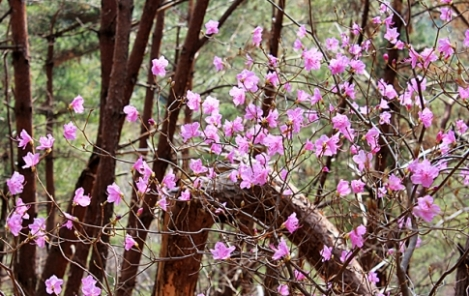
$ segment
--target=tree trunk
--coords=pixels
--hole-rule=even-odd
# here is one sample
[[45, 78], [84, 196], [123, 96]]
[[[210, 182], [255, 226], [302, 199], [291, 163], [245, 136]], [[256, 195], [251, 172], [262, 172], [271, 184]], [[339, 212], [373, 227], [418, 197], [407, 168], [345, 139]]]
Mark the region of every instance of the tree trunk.
[[[113, 0], [102, 0], [101, 21], [99, 35], [101, 66], [100, 114], [96, 147], [100, 147], [102, 142], [101, 136], [102, 132], [103, 118], [104, 111], [112, 66], [115, 34], [116, 2]], [[74, 223], [74, 229], [70, 230], [62, 226], [59, 231], [59, 240], [51, 246], [39, 284], [36, 293], [39, 296], [46, 296], [45, 282], [50, 276], [55, 275], [60, 278], [63, 278], [70, 259], [77, 254], [72, 250], [80, 248], [81, 244], [75, 244], [76, 238], [74, 231], [83, 232], [82, 226], [78, 223]], [[92, 154], [85, 169], [81, 172], [74, 189], [84, 187], [84, 194], [91, 194], [95, 179], [96, 174], [100, 159], [98, 154]], [[76, 217], [79, 221], [83, 221], [86, 212], [86, 208], [72, 205], [73, 193], [66, 211]], [[69, 276], [67, 283], [67, 289], [71, 294], [78, 293], [81, 282], [81, 277], [74, 278]], [[80, 269], [80, 266], [72, 265], [70, 269]], [[95, 147], [93, 152], [98, 152]]]
[[[15, 48], [12, 52], [12, 56], [14, 71], [14, 84], [16, 128], [18, 136], [23, 129], [30, 135], [33, 136], [32, 119], [32, 100], [31, 91], [28, 36], [27, 27], [26, 2], [19, 0], [10, 0], [9, 2], [11, 9], [11, 28], [13, 44]], [[36, 247], [34, 243], [25, 243], [20, 246], [15, 268], [17, 279], [23, 290], [28, 295], [34, 295], [36, 280]], [[26, 149], [18, 148], [18, 172], [24, 176], [25, 183], [23, 192], [20, 195], [24, 203], [32, 205], [28, 208], [29, 219], [23, 219], [23, 231], [28, 232], [27, 226], [32, 223], [36, 215], [36, 186], [35, 173], [32, 168], [22, 168], [25, 164], [23, 158], [28, 152], [33, 153], [33, 147], [28, 143]], [[28, 237], [21, 235], [19, 240], [22, 242]]]
[[[138, 264], [141, 257], [141, 253], [133, 249], [124, 253], [118, 287], [117, 295], [120, 296], [130, 295], [136, 284], [136, 277], [138, 270]], [[152, 39], [149, 67], [147, 77], [147, 83], [151, 86], [154, 84], [154, 77], [151, 69], [152, 65], [152, 59], [158, 57], [159, 55], [164, 29], [164, 20], [165, 10], [161, 10], [157, 15], [157, 19]], [[146, 88], [146, 93], [141, 128], [141, 138], [138, 146], [143, 150], [148, 147], [147, 142], [149, 135], [143, 136], [151, 128], [148, 124], [148, 119], [151, 118], [153, 108], [155, 89], [152, 87]], [[139, 246], [144, 246], [146, 235], [146, 231], [140, 231], [139, 228], [140, 224], [139, 219], [136, 214], [137, 210], [141, 206], [135, 191], [133, 191], [131, 203], [131, 209], [129, 213], [128, 229], [137, 229], [128, 233], [135, 239]], [[148, 216], [149, 220], [152, 221], [152, 216]], [[135, 177], [133, 181], [137, 181]], [[143, 155], [147, 154], [142, 152]]]
[[[292, 213], [296, 213], [301, 227], [292, 234], [287, 234], [288, 239], [298, 247], [299, 251], [312, 266], [321, 273], [325, 280], [332, 283], [335, 291], [342, 295], [374, 295], [379, 291], [367, 280], [366, 275], [356, 259], [352, 259], [346, 268], [339, 259], [342, 251], [346, 249], [345, 242], [339, 232], [335, 227], [307, 198], [291, 185], [289, 186], [295, 194], [291, 198], [280, 195], [283, 181], [277, 180], [272, 181], [270, 186], [259, 187], [241, 190], [238, 184], [234, 184], [230, 179], [230, 171], [221, 173], [215, 180], [203, 179], [204, 189], [207, 193], [202, 199], [215, 205], [226, 202], [226, 208], [235, 211], [238, 219], [249, 219], [256, 218], [265, 225], [281, 225]], [[333, 259], [323, 262], [320, 254], [324, 245], [333, 246]]]

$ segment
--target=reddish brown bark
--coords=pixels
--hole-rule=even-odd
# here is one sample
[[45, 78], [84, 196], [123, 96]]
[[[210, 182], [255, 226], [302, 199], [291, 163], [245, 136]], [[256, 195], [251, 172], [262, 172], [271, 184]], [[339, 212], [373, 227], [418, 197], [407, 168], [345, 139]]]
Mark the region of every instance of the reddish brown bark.
[[460, 260], [462, 261], [457, 268], [456, 277], [455, 296], [467, 296], [469, 292], [469, 259], [467, 254], [469, 247], [469, 239], [467, 239], [464, 247], [458, 244], [458, 249], [461, 256]]
[[[26, 2], [19, 0], [9, 0], [11, 11], [11, 25], [12, 39], [14, 47], [12, 54], [14, 73], [14, 84], [16, 128], [18, 136], [23, 129], [33, 137], [31, 84], [30, 77], [29, 50], [28, 39], [26, 9]], [[16, 277], [24, 292], [28, 295], [34, 295], [36, 280], [35, 270], [36, 264], [36, 248], [34, 244], [26, 243], [19, 248], [19, 254], [16, 259], [15, 268]], [[17, 171], [24, 176], [25, 184], [23, 192], [20, 195], [24, 203], [31, 204], [28, 210], [29, 219], [23, 219], [24, 232], [28, 231], [27, 225], [31, 224], [36, 216], [36, 183], [34, 170], [30, 168], [22, 169], [26, 162], [22, 159], [29, 152], [34, 152], [30, 143], [25, 149], [18, 148], [17, 153], [18, 166]], [[20, 241], [24, 241], [27, 236], [20, 235]]]
[[[103, 128], [102, 139], [103, 140], [101, 148], [110, 154], [106, 156], [102, 156], [98, 167], [96, 183], [93, 189], [92, 201], [88, 209], [85, 219], [93, 224], [102, 226], [108, 222], [113, 214], [113, 203], [106, 203], [107, 197], [107, 186], [111, 185], [115, 179], [116, 158], [115, 157], [121, 130], [115, 123], [120, 121], [124, 117], [122, 111], [124, 106], [124, 90], [121, 86], [125, 84], [127, 72], [127, 64], [133, 5], [133, 0], [119, 0], [117, 3], [117, 21], [113, 63], [110, 79], [109, 91], [103, 116]], [[89, 265], [89, 270], [99, 282], [103, 279], [105, 272], [108, 249], [109, 236], [103, 233], [101, 239], [93, 250]], [[103, 206], [105, 212], [101, 212]]]
[[[124, 253], [118, 287], [117, 295], [130, 295], [136, 284], [136, 275], [138, 271], [138, 262], [140, 261], [141, 253], [133, 249]], [[157, 18], [152, 40], [151, 50], [147, 78], [148, 85], [153, 85], [154, 81], [154, 77], [151, 68], [153, 58], [157, 58], [159, 55], [164, 28], [164, 22], [165, 10], [161, 10], [157, 15]], [[152, 86], [146, 89], [146, 93], [141, 128], [141, 138], [139, 142], [139, 147], [142, 151], [148, 147], [147, 142], [149, 135], [145, 135], [147, 131], [151, 128], [148, 124], [148, 119], [152, 116], [155, 90]], [[133, 191], [131, 203], [131, 210], [129, 214], [128, 228], [137, 230], [128, 232], [135, 239], [139, 246], [144, 246], [146, 235], [146, 231], [140, 231], [139, 228], [140, 223], [139, 219], [136, 215], [136, 212], [140, 205], [135, 191]], [[137, 173], [134, 178], [134, 182], [136, 180]], [[147, 153], [141, 153], [145, 155]], [[137, 262], [137, 264], [132, 263]]]
[[[217, 204], [225, 202], [228, 209], [235, 209], [237, 219], [249, 219], [256, 218], [265, 225], [281, 225], [292, 213], [296, 213], [301, 227], [292, 234], [287, 235], [290, 241], [297, 245], [299, 252], [326, 280], [334, 284], [334, 290], [341, 295], [375, 295], [377, 291], [376, 287], [369, 283], [363, 270], [356, 259], [352, 259], [346, 268], [343, 268], [343, 263], [339, 260], [342, 250], [346, 250], [346, 245], [340, 233], [336, 228], [307, 198], [291, 185], [288, 186], [296, 193], [293, 197], [285, 197], [278, 193], [282, 191], [282, 181], [278, 180], [271, 182], [271, 186], [259, 187], [241, 190], [238, 185], [232, 182], [229, 176], [231, 171], [220, 173], [216, 180], [203, 179], [207, 194], [202, 200]], [[324, 246], [334, 246], [332, 260], [324, 262], [320, 253]]]
[[[112, 65], [114, 44], [115, 30], [116, 4], [114, 0], [106, 0], [102, 2], [101, 17], [101, 22], [99, 34], [101, 65], [101, 82], [100, 105], [100, 114], [104, 114], [104, 108], [106, 105], [106, 99]], [[69, 230], [63, 226], [59, 231], [59, 235], [60, 239], [51, 246], [38, 287], [36, 295], [46, 296], [44, 280], [53, 275], [63, 279], [70, 258], [77, 254], [72, 252], [72, 248], [78, 249], [80, 245], [76, 245], [73, 241], [76, 241], [75, 230], [83, 234], [83, 229], [79, 223], [74, 223], [74, 229]], [[74, 188], [84, 187], [84, 194], [91, 195], [97, 169], [99, 164], [99, 158], [98, 154], [92, 154], [88, 162], [87, 166], [82, 172]], [[66, 211], [76, 217], [79, 221], [83, 221], [86, 212], [86, 208], [80, 206], [76, 207], [72, 206], [73, 193]], [[67, 283], [67, 290], [72, 293], [78, 293], [81, 281], [81, 277], [69, 277]], [[99, 129], [96, 144], [97, 148], [101, 146], [101, 135], [103, 119], [100, 115]], [[73, 265], [71, 269], [74, 268], [79, 269], [79, 267]], [[86, 262], [81, 265], [85, 266]]]
[[[271, 32], [271, 37], [269, 42], [270, 54], [275, 57], [278, 57], [279, 44], [281, 36], [281, 32], [283, 25], [283, 21], [284, 11], [286, 0], [278, 0], [278, 9], [276, 11], [275, 17], [273, 17], [273, 20]], [[266, 85], [265, 96], [262, 107], [264, 117], [267, 116], [271, 108], [272, 103], [274, 102], [275, 91], [270, 85]], [[269, 69], [269, 72], [276, 70], [274, 69]]]

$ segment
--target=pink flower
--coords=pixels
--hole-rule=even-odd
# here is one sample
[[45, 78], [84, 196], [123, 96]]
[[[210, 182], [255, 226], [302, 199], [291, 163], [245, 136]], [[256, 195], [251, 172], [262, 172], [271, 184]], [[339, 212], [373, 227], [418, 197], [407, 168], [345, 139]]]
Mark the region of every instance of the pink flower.
[[417, 217], [421, 218], [425, 221], [427, 222], [431, 222], [436, 215], [440, 213], [440, 207], [437, 205], [433, 203], [433, 199], [430, 195], [426, 195], [426, 196], [418, 198], [418, 205], [413, 207], [413, 214]]
[[378, 88], [382, 96], [383, 96], [391, 100], [397, 97], [397, 93], [395, 90], [393, 85], [392, 84], [388, 84], [382, 79], [381, 78], [378, 82]]
[[124, 247], [126, 251], [128, 251], [134, 246], [138, 247], [138, 243], [128, 234], [126, 234], [125, 238]]
[[449, 7], [442, 7], [441, 10], [440, 19], [443, 21], [447, 22], [451, 20], [452, 18], [452, 9]]
[[401, 179], [396, 176], [393, 174], [389, 176], [387, 184], [388, 189], [391, 190], [395, 191], [400, 190], [404, 190], [405, 188], [402, 184], [402, 183]]
[[23, 149], [23, 151], [26, 147], [28, 143], [29, 143], [33, 144], [34, 142], [32, 138], [28, 133], [28, 132], [23, 129], [20, 134], [20, 137], [18, 138], [19, 142], [18, 147], [22, 147]]
[[214, 249], [210, 249], [210, 251], [212, 254], [214, 259], [217, 260], [222, 260], [229, 259], [231, 255], [231, 253], [237, 248], [234, 246], [228, 247], [222, 242], [217, 242], [214, 247]]
[[169, 189], [174, 189], [176, 186], [176, 177], [172, 170], [170, 169], [165, 176], [164, 176], [162, 181], [161, 182], [162, 185]]
[[6, 222], [7, 228], [14, 236], [18, 236], [22, 228], [22, 216], [16, 213], [14, 213], [9, 217], [7, 218]]
[[380, 116], [379, 124], [381, 125], [388, 124], [388, 125], [390, 124], [391, 114], [389, 112], [385, 111], [381, 113]]
[[135, 107], [130, 105], [126, 105], [123, 110], [126, 115], [126, 120], [129, 122], [134, 122], [138, 120], [139, 114], [139, 113]]
[[216, 70], [219, 71], [223, 70], [224, 69], [224, 65], [222, 59], [220, 57], [216, 56], [215, 56], [213, 60], [213, 65], [214, 65]]
[[305, 279], [306, 277], [303, 273], [295, 269], [294, 272], [295, 279], [298, 281], [301, 281]]
[[468, 88], [464, 88], [460, 86], [458, 86], [458, 92], [460, 96], [461, 99], [464, 100], [468, 99], [469, 97], [469, 86]]
[[428, 188], [429, 187], [433, 184], [434, 179], [439, 175], [439, 169], [436, 167], [432, 166], [430, 162], [429, 161], [425, 159], [420, 163], [416, 165], [415, 169], [411, 178], [412, 183], [416, 185], [420, 184], [424, 187]]
[[67, 213], [64, 213], [64, 215], [67, 220], [62, 226], [65, 227], [70, 230], [73, 228], [73, 221], [77, 221], [79, 220], [75, 217]]
[[275, 251], [273, 256], [272, 257], [273, 260], [278, 260], [284, 257], [289, 257], [289, 249], [283, 237], [280, 240], [278, 247], [279, 248], [276, 248], [273, 246], [270, 247]]
[[210, 20], [205, 25], [206, 30], [205, 34], [208, 35], [217, 34], [219, 32], [218, 25], [219, 27], [219, 23], [218, 21]]
[[184, 142], [186, 142], [190, 139], [194, 137], [197, 137], [201, 135], [201, 133], [199, 129], [200, 128], [200, 124], [197, 122], [193, 122], [195, 123], [186, 124], [182, 126], [181, 127], [181, 135], [183, 139]]
[[253, 43], [256, 47], [259, 47], [262, 40], [262, 33], [263, 29], [259, 26], [255, 28], [252, 33], [253, 35], [252, 39]]
[[150, 189], [148, 185], [148, 179], [145, 179], [141, 177], [140, 176], [138, 180], [135, 184], [137, 188], [138, 193], [142, 195], [148, 192], [149, 192]]
[[468, 127], [463, 120], [457, 120], [456, 123], [456, 129], [459, 133], [463, 134], [467, 131]]
[[362, 247], [364, 243], [364, 239], [363, 236], [366, 232], [366, 227], [362, 225], [359, 225], [358, 227], [350, 232], [349, 235], [352, 245], [353, 248], [357, 247], [360, 248]]
[[23, 169], [32, 167], [31, 168], [35, 167], [37, 163], [38, 163], [40, 158], [40, 154], [39, 153], [33, 154], [30, 152], [29, 151], [25, 157], [23, 157], [25, 164], [26, 165], [22, 166]]
[[326, 41], [326, 49], [329, 51], [333, 51], [333, 52], [337, 50], [339, 45], [339, 41], [337, 39], [333, 38], [327, 38]]
[[76, 133], [77, 129], [73, 123], [72, 122], [68, 122], [70, 123], [66, 124], [63, 126], [64, 130], [63, 134], [65, 138], [66, 139], [70, 141], [71, 140], [75, 140], [76, 138]]
[[296, 212], [293, 212], [287, 219], [284, 223], [285, 227], [291, 234], [296, 231], [299, 227], [299, 221], [296, 216], [297, 216]]
[[114, 182], [113, 184], [107, 186], [107, 193], [108, 195], [107, 202], [114, 203], [118, 206], [121, 201], [121, 200], [124, 196], [120, 189], [118, 185]]
[[153, 59], [152, 62], [152, 72], [154, 76], [158, 76], [163, 77], [166, 75], [166, 71], [165, 69], [168, 64], [168, 62], [165, 58], [164, 56], [163, 56], [158, 59]]
[[277, 289], [279, 294], [279, 295], [286, 296], [290, 295], [288, 286], [284, 284], [280, 284]]
[[247, 120], [260, 120], [263, 114], [263, 110], [259, 107], [251, 103], [245, 108], [245, 114], [244, 118]]
[[329, 261], [331, 259], [333, 247], [329, 247], [326, 245], [324, 245], [322, 251], [321, 249], [320, 254], [322, 257], [322, 262]]
[[322, 135], [315, 143], [316, 150], [315, 153], [317, 157], [326, 156], [332, 156], [336, 154], [339, 146], [338, 143], [340, 139], [339, 138], [337, 134], [330, 138], [326, 135]]
[[55, 140], [51, 134], [48, 134], [47, 137], [40, 137], [39, 142], [40, 142], [40, 146], [39, 146], [35, 149], [42, 150], [46, 150], [51, 149], [53, 145]]
[[189, 189], [185, 189], [185, 190], [181, 192], [181, 197], [180, 195], [179, 200], [186, 201], [190, 200], [191, 196], [191, 194]]
[[386, 34], [385, 33], [384, 38], [388, 40], [391, 44], [395, 44], [398, 40], [397, 38], [399, 37], [400, 33], [397, 32], [397, 28], [393, 28], [387, 27]]
[[62, 289], [63, 280], [56, 277], [58, 276], [54, 275], [53, 275], [45, 281], [46, 288], [46, 292], [49, 294], [53, 294], [58, 295], [61, 293]]
[[340, 261], [343, 263], [347, 261], [348, 259], [353, 253], [354, 252], [350, 251], [343, 250], [341, 254]]
[[297, 33], [297, 37], [301, 39], [304, 38], [307, 32], [305, 26], [306, 25], [301, 25], [298, 29]]
[[349, 186], [349, 182], [341, 179], [338, 184], [337, 187], [337, 194], [338, 192], [339, 196], [343, 196], [347, 195], [351, 193], [351, 190]]
[[202, 105], [204, 115], [205, 114], [211, 114], [215, 112], [219, 113], [219, 100], [213, 97], [209, 96], [205, 99], [205, 100]]
[[191, 111], [199, 111], [200, 106], [201, 102], [201, 98], [200, 95], [189, 90], [188, 90], [186, 95], [187, 99], [187, 105]]
[[26, 206], [21, 198], [18, 198], [16, 202], [15, 209], [14, 213], [17, 214], [24, 219], [29, 219], [29, 214], [26, 212], [29, 210], [30, 206]]
[[337, 55], [339, 56], [335, 59], [331, 59], [329, 64], [329, 68], [331, 72], [332, 75], [340, 74], [344, 72], [349, 63], [349, 59], [345, 56], [341, 55]]
[[451, 57], [454, 53], [454, 49], [449, 40], [449, 38], [444, 38], [438, 41], [438, 50], [443, 54], [445, 59], [447, 59]]
[[313, 70], [319, 70], [321, 66], [321, 61], [323, 57], [322, 53], [317, 50], [319, 49], [315, 48], [303, 52], [302, 57], [303, 57], [305, 69], [308, 71]]
[[192, 171], [196, 174], [200, 174], [204, 173], [208, 171], [207, 167], [203, 166], [201, 158], [196, 160], [192, 159], [191, 158], [189, 166]]
[[255, 74], [255, 73], [245, 69], [243, 71], [236, 76], [238, 83], [238, 87], [251, 92], [255, 92], [259, 89], [257, 85], [259, 81], [259, 79]]
[[234, 134], [232, 133], [240, 132], [244, 130], [244, 125], [242, 124], [242, 120], [239, 116], [232, 122], [225, 120], [225, 124], [223, 126], [224, 132], [226, 137], [230, 137]]
[[90, 201], [91, 199], [89, 195], [84, 195], [84, 189], [82, 186], [75, 191], [74, 199], [73, 197], [73, 203], [76, 204], [77, 204], [83, 207], [87, 207], [90, 203]]
[[24, 180], [24, 176], [16, 171], [15, 171], [11, 177], [11, 178], [6, 181], [8, 188], [12, 196], [13, 195], [19, 194], [23, 192], [24, 184], [23, 186]]
[[431, 126], [433, 118], [433, 114], [430, 109], [426, 108], [422, 111], [419, 111], [418, 114], [419, 115], [419, 119], [423, 124], [425, 128], [429, 128]]
[[46, 238], [45, 227], [45, 218], [34, 218], [34, 222], [28, 226], [31, 232], [31, 233], [35, 240], [36, 244], [40, 247], [45, 247]]
[[370, 271], [368, 275], [368, 279], [371, 283], [376, 284], [380, 281], [378, 277], [376, 272], [372, 271]]
[[267, 154], [270, 156], [276, 155], [274, 154], [277, 153], [282, 156], [284, 153], [283, 139], [282, 136], [276, 136], [269, 134], [269, 135], [265, 137], [263, 143], [267, 148]]
[[162, 195], [162, 197], [158, 200], [157, 204], [162, 210], [166, 212], [169, 205], [169, 203], [166, 197], [166, 195]]
[[69, 106], [69, 109], [73, 109], [75, 112], [76, 113], [83, 113], [84, 111], [83, 102], [84, 104], [84, 99], [79, 95], [73, 99]]
[[88, 276], [82, 279], [82, 285], [81, 290], [83, 294], [83, 296], [96, 296], [101, 294], [101, 289], [97, 287], [96, 286], [96, 279], [95, 281], [92, 275], [88, 275]]
[[265, 78], [266, 82], [267, 83], [271, 84], [273, 87], [277, 87], [279, 83], [280, 83], [279, 78], [276, 72], [274, 71], [267, 73]]
[[362, 61], [353, 59], [355, 60], [351, 60], [349, 64], [350, 68], [352, 69], [354, 73], [359, 74], [361, 74], [360, 75], [365, 73], [366, 66]]
[[244, 104], [245, 100], [245, 91], [243, 88], [239, 88], [234, 86], [229, 93], [231, 97], [232, 95], [234, 105], [236, 106]]
[[363, 192], [364, 190], [365, 183], [360, 180], [352, 180], [351, 183], [352, 192], [355, 194]]
[[372, 153], [375, 153], [379, 151], [380, 149], [379, 142], [378, 144], [379, 134], [379, 130], [378, 130], [374, 127], [370, 129], [365, 136], [365, 138], [368, 144], [372, 150]]
[[142, 156], [140, 156], [137, 161], [133, 164], [132, 169], [133, 169], [139, 172], [144, 178], [144, 180], [148, 180], [153, 174], [153, 172], [151, 168], [149, 166], [146, 161], [144, 161]]

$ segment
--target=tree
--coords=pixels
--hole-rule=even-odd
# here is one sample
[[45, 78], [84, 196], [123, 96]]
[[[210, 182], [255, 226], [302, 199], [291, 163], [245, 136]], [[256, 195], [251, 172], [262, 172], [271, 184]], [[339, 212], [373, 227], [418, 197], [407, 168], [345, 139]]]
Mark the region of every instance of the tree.
[[[461, 296], [467, 289], [467, 241], [465, 237], [469, 177], [467, 142], [468, 89], [465, 59], [469, 41], [464, 3], [421, 1], [417, 3], [374, 1], [351, 1], [347, 9], [338, 1], [225, 1], [207, 0], [134, 2], [130, 0], [74, 3], [63, 1], [49, 5], [11, 0], [1, 7], [5, 12], [0, 22], [9, 17], [9, 35], [1, 49], [5, 51], [3, 86], [6, 104], [5, 159], [12, 158], [4, 174], [2, 220], [6, 227], [2, 242], [1, 266], [9, 280], [0, 284], [14, 295], [130, 294], [151, 289], [153, 295], [225, 295], [254, 294], [260, 289], [267, 295], [311, 294], [364, 295], [432, 294], [453, 289]], [[9, 96], [10, 87], [15, 101], [13, 116]], [[40, 126], [45, 114], [46, 135]], [[11, 71], [14, 77], [12, 87], [8, 78]]]

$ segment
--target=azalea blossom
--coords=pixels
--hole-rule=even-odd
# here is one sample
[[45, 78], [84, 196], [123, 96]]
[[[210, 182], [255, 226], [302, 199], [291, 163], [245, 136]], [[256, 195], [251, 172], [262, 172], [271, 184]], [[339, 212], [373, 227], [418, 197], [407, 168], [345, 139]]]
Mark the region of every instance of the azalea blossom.
[[366, 227], [362, 225], [359, 225], [358, 227], [352, 230], [349, 234], [349, 235], [352, 245], [353, 248], [357, 247], [360, 248], [363, 246], [365, 238], [364, 240], [363, 236], [366, 232]]
[[117, 205], [119, 205], [121, 201], [121, 200], [124, 196], [120, 189], [118, 185], [114, 182], [113, 184], [107, 186], [107, 193], [108, 195], [107, 202], [114, 203]]
[[275, 251], [275, 252], [273, 256], [272, 257], [273, 260], [278, 260], [284, 257], [289, 257], [289, 253], [290, 251], [283, 237], [280, 240], [278, 247], [276, 248], [273, 246], [270, 247]]
[[40, 157], [40, 155], [39, 153], [33, 154], [30, 152], [28, 152], [26, 156], [23, 157], [25, 164], [26, 165], [22, 166], [23, 169], [28, 168], [32, 168], [36, 166], [39, 161]]
[[372, 283], [376, 284], [380, 281], [378, 277], [376, 272], [372, 271], [370, 271], [368, 275], [368, 280]]
[[220, 57], [216, 56], [215, 56], [213, 60], [213, 64], [215, 67], [216, 71], [222, 71], [224, 68], [223, 60]]
[[76, 188], [75, 194], [73, 200], [73, 204], [77, 204], [83, 207], [87, 207], [90, 203], [91, 199], [89, 195], [84, 195], [84, 189], [85, 188], [81, 187], [77, 189]]
[[277, 289], [279, 294], [279, 295], [286, 296], [290, 295], [288, 286], [284, 284], [280, 284]]
[[322, 262], [329, 261], [331, 259], [332, 255], [333, 246], [329, 247], [326, 245], [324, 245], [322, 251], [321, 249], [320, 254], [322, 257]]
[[23, 175], [16, 171], [15, 171], [11, 177], [6, 181], [8, 189], [11, 194], [11, 195], [15, 195], [19, 194], [23, 192], [24, 184], [24, 180], [25, 180]]
[[195, 122], [187, 124], [181, 126], [181, 135], [183, 139], [183, 142], [186, 142], [192, 138], [197, 137], [202, 135], [201, 131], [199, 130], [200, 126], [200, 123], [198, 122]]
[[201, 99], [200, 95], [189, 90], [188, 90], [186, 95], [187, 99], [187, 106], [190, 110], [195, 111], [199, 111], [201, 103]]
[[296, 216], [297, 216], [296, 212], [293, 212], [287, 219], [284, 223], [286, 229], [291, 233], [295, 232], [299, 227], [299, 221]]
[[84, 111], [83, 102], [84, 104], [84, 99], [79, 95], [73, 99], [69, 106], [69, 109], [73, 109], [75, 113], [83, 113]]
[[129, 122], [134, 122], [138, 120], [139, 114], [138, 110], [133, 106], [129, 105], [126, 105], [123, 110], [126, 115], [126, 120]]
[[218, 21], [210, 20], [205, 25], [206, 30], [205, 34], [208, 35], [217, 34], [219, 32], [218, 25], [219, 27], [219, 23]]
[[418, 198], [418, 205], [414, 207], [412, 213], [417, 217], [421, 218], [425, 221], [427, 222], [431, 222], [435, 216], [439, 214], [440, 212], [440, 207], [434, 203], [433, 199], [430, 195], [426, 195], [426, 196]]
[[339, 195], [340, 196], [345, 196], [351, 193], [351, 190], [349, 186], [349, 182], [341, 179], [338, 184], [337, 187], [337, 192]]
[[424, 187], [428, 188], [429, 187], [433, 184], [434, 179], [439, 175], [439, 169], [436, 167], [431, 165], [430, 161], [429, 161], [425, 159], [422, 162], [415, 165], [415, 169], [413, 170], [413, 174], [411, 178], [412, 183], [416, 185], [420, 184]]
[[212, 254], [214, 259], [217, 260], [223, 260], [228, 259], [231, 257], [231, 253], [237, 248], [234, 246], [228, 247], [222, 242], [217, 242], [214, 247], [214, 249], [210, 249], [210, 251]]
[[305, 70], [309, 71], [312, 70], [319, 70], [321, 66], [321, 61], [323, 58], [322, 54], [317, 48], [313, 48], [307, 51], [304, 51], [302, 57], [303, 57]]
[[58, 278], [56, 275], [53, 275], [45, 281], [46, 288], [46, 292], [49, 294], [53, 294], [58, 295], [61, 293], [62, 289], [63, 280]]
[[152, 69], [151, 69], [154, 76], [158, 76], [163, 77], [166, 75], [166, 69], [165, 69], [168, 64], [168, 62], [163, 55], [158, 59], [153, 59], [152, 62]]
[[94, 296], [101, 295], [101, 290], [100, 288], [96, 286], [96, 281], [93, 277], [92, 275], [88, 275], [88, 276], [82, 279], [82, 285], [81, 290], [83, 294], [83, 296]]
[[41, 145], [36, 148], [38, 150], [47, 150], [51, 149], [53, 145], [55, 140], [53, 136], [50, 134], [48, 134], [47, 137], [45, 137], [41, 136], [39, 140], [40, 144]]
[[19, 140], [18, 147], [22, 147], [23, 149], [23, 151], [26, 147], [28, 143], [29, 143], [33, 144], [34, 142], [32, 138], [28, 133], [27, 131], [23, 129], [20, 134], [20, 137], [17, 139]]
[[138, 247], [138, 243], [128, 234], [126, 234], [124, 242], [124, 247], [126, 251], [128, 251], [134, 246]]
[[259, 47], [262, 40], [262, 34], [263, 30], [261, 26], [260, 28], [259, 26], [255, 28], [252, 33], [253, 34], [252, 38], [253, 44], [257, 47]]
[[70, 141], [71, 140], [75, 140], [77, 136], [76, 135], [77, 128], [76, 127], [72, 122], [68, 122], [70, 123], [64, 125], [63, 127], [64, 129], [63, 134], [65, 138], [66, 139]]

